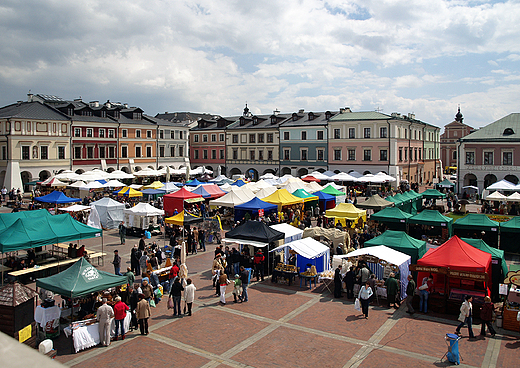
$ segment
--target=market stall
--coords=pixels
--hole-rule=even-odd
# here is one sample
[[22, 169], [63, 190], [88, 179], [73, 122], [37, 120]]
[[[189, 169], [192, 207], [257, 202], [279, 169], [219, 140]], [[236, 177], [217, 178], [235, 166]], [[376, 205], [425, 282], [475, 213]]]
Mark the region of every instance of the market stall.
[[251, 200], [243, 204], [235, 205], [234, 210], [234, 221], [241, 221], [248, 212], [251, 219], [255, 219], [257, 216], [260, 217], [266, 216], [272, 213], [276, 213], [278, 209], [278, 205], [266, 202], [256, 197]]
[[[334, 183], [331, 183], [327, 185], [319, 192], [331, 195], [335, 197], [335, 201], [336, 205], [340, 203], [344, 203], [346, 198], [346, 193], [341, 191], [334, 187]], [[316, 192], [315, 195], [317, 195]]]
[[[430, 237], [435, 236], [439, 237], [443, 239], [447, 239], [453, 235], [453, 219], [443, 215], [437, 211], [433, 210], [423, 210], [422, 212], [408, 219], [409, 231], [415, 238], [420, 239], [423, 234]], [[423, 225], [412, 228], [411, 225]]]
[[91, 208], [93, 207], [96, 209], [100, 219], [101, 225], [106, 229], [117, 229], [119, 225], [124, 219], [123, 210], [125, 209], [125, 205], [110, 198], [104, 198], [95, 202], [91, 203]]
[[295, 205], [297, 206], [297, 208], [303, 209], [303, 205], [304, 201], [303, 199], [295, 196], [288, 192], [287, 189], [280, 189], [272, 194], [262, 199], [263, 201], [278, 205], [278, 211], [281, 211], [283, 207]]
[[321, 191], [317, 191], [313, 193], [314, 195], [318, 196], [319, 206], [321, 211], [324, 212], [328, 209], [330, 209], [334, 208], [336, 203], [335, 198], [333, 195], [328, 194]]
[[340, 203], [334, 208], [326, 211], [326, 218], [334, 218], [335, 224], [340, 223], [344, 226], [347, 226], [347, 221], [351, 222], [353, 228], [360, 218], [364, 222], [366, 222], [366, 210], [361, 210], [357, 208], [351, 203]]
[[211, 200], [210, 199], [209, 204], [212, 208], [220, 206], [225, 207], [233, 208], [238, 205], [246, 203], [255, 198], [255, 196], [252, 191], [236, 190], [238, 191], [231, 191], [217, 199]]
[[500, 223], [500, 249], [506, 252], [520, 254], [520, 246], [518, 240], [520, 236], [520, 216], [515, 216], [508, 221]]
[[417, 263], [412, 269], [418, 272], [418, 281], [432, 273], [435, 293], [430, 295], [431, 305], [441, 311], [458, 312], [464, 295], [472, 295], [474, 299], [474, 305], [481, 305], [485, 296], [490, 294], [489, 284], [491, 276], [491, 255], [474, 247], [463, 241], [458, 236], [454, 236], [436, 249], [430, 249]]
[[418, 240], [410, 236], [405, 231], [399, 231], [387, 230], [380, 235], [374, 238], [364, 242], [364, 247], [370, 247], [383, 245], [408, 255], [411, 257], [412, 264], [415, 264], [426, 252], [426, 241]]
[[318, 196], [311, 194], [304, 189], [298, 189], [291, 193], [297, 197], [302, 198], [304, 201], [304, 209], [305, 211], [309, 210], [313, 213], [315, 206], [316, 208], [319, 204], [319, 200]]
[[393, 202], [394, 202], [395, 206], [404, 212], [411, 214], [412, 210], [412, 207], [411, 200], [407, 198], [404, 198], [402, 194], [398, 193], [393, 196], [387, 197], [386, 200]]
[[[411, 264], [411, 257], [408, 255], [390, 248], [383, 245], [355, 250], [345, 255], [337, 255], [333, 258], [346, 259], [352, 262], [359, 261], [365, 261], [371, 271], [375, 274], [377, 279], [381, 281], [389, 275], [390, 271], [400, 275], [399, 281], [400, 283], [400, 296], [403, 300], [406, 296], [406, 288], [408, 284], [407, 277], [409, 273], [409, 268]], [[382, 290], [378, 295], [386, 298], [386, 292], [380, 281], [378, 288]]]
[[284, 242], [287, 243], [302, 239], [304, 231], [298, 228], [286, 223], [281, 223], [279, 224], [275, 224], [270, 226], [270, 228], [283, 233], [285, 234], [285, 237]]
[[201, 195], [192, 193], [183, 187], [177, 191], [163, 196], [163, 206], [166, 216], [172, 216], [176, 209], [179, 213], [183, 211], [185, 207], [185, 202], [202, 202], [205, 200]]
[[[454, 234], [460, 237], [465, 237], [469, 238], [478, 236], [482, 238], [487, 244], [498, 249], [498, 240], [500, 223], [492, 220], [484, 214], [479, 214], [471, 213], [459, 219], [453, 223]], [[482, 231], [486, 232], [482, 237]]]
[[158, 223], [158, 218], [164, 215], [164, 211], [154, 207], [147, 203], [142, 202], [131, 208], [123, 210], [124, 218], [127, 228], [127, 235], [131, 235], [139, 237], [143, 235], [145, 230], [155, 230], [159, 234], [161, 233], [159, 224]]
[[342, 244], [345, 250], [350, 246], [350, 237], [348, 232], [340, 230], [336, 228], [328, 228], [328, 229], [321, 227], [312, 227], [310, 228], [305, 228], [303, 231], [303, 238], [312, 237], [317, 240], [324, 238], [331, 242], [334, 248]]
[[517, 318], [518, 313], [520, 313], [520, 271], [509, 271], [504, 281], [504, 290], [500, 294], [505, 295], [506, 299], [504, 303], [502, 312], [503, 324], [503, 328], [512, 331], [518, 332], [520, 328], [520, 323]]
[[397, 207], [387, 207], [378, 212], [371, 215], [369, 219], [381, 223], [385, 224], [389, 229], [394, 230], [407, 230], [407, 220], [413, 216], [411, 214], [403, 211]]
[[374, 194], [376, 195], [371, 196], [368, 200], [362, 203], [357, 204], [356, 207], [359, 208], [367, 210], [370, 209], [376, 212], [380, 211], [385, 208], [389, 207], [394, 206], [394, 203], [390, 201], [384, 199], [379, 196], [379, 194]]

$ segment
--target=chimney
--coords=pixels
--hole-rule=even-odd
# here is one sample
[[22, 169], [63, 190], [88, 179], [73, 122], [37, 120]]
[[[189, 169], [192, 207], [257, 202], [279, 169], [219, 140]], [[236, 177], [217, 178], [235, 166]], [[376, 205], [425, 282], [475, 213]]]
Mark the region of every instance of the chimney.
[[304, 113], [304, 109], [300, 109], [299, 112], [299, 114], [303, 114]]
[[82, 98], [81, 97], [79, 98], [74, 99], [74, 102], [82, 102]]
[[352, 112], [350, 108], [348, 107], [344, 107], [346, 108], [340, 108], [339, 111], [340, 109], [340, 113], [350, 113]]
[[413, 113], [408, 113], [408, 119], [412, 120], [415, 119], [415, 114]]
[[401, 117], [400, 116], [400, 113], [394, 112], [390, 114], [392, 115], [390, 116], [397, 118]]
[[90, 103], [89, 101], [89, 106], [94, 108], [98, 108], [99, 106], [99, 101], [91, 101]]
[[274, 115], [276, 116], [280, 114], [280, 111], [277, 109], [276, 108], [273, 112], [273, 116]]
[[28, 102], [33, 102], [33, 95], [30, 90], [29, 93], [27, 95], [28, 98], [27, 99]]
[[129, 109], [127, 108], [129, 107], [127, 103], [124, 103], [123, 105], [125, 109]]

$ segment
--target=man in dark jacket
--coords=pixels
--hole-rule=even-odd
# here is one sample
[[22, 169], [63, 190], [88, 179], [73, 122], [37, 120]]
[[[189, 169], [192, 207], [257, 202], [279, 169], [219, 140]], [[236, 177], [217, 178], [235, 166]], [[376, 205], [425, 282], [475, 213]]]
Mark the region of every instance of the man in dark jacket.
[[121, 262], [121, 258], [118, 254], [118, 250], [115, 250], [114, 253], [114, 258], [112, 264], [113, 262], [114, 268], [114, 273], [117, 275], [122, 276], [122, 274], [120, 272]]
[[350, 299], [354, 298], [354, 286], [356, 278], [356, 276], [354, 270], [354, 266], [351, 266], [349, 270], [346, 274], [344, 278], [344, 279], [346, 286], [347, 294], [347, 298]]
[[387, 289], [387, 295], [388, 307], [393, 307], [397, 309], [398, 307], [396, 300], [396, 298], [398, 291], [398, 282], [395, 278], [395, 274], [392, 272], [389, 276], [385, 282], [385, 285]]
[[262, 282], [263, 280], [264, 282], [264, 263], [265, 257], [260, 249], [259, 249], [255, 255], [254, 258], [255, 275], [257, 279], [258, 282], [260, 277]]
[[414, 314], [414, 309], [412, 305], [412, 303], [413, 297], [415, 293], [416, 285], [415, 281], [413, 279], [412, 275], [408, 275], [408, 285], [406, 291], [407, 294], [406, 303], [408, 309], [406, 312], [410, 314]]
[[133, 249], [132, 247], [130, 258], [131, 256], [131, 269], [134, 274], [134, 275], [139, 276], [140, 274], [139, 260], [142, 253], [138, 250], [137, 245], [134, 245]]
[[342, 295], [341, 290], [342, 292], [342, 278], [341, 273], [342, 265], [340, 265], [336, 268], [335, 272], [334, 281], [334, 297], [336, 298], [340, 298]]
[[248, 297], [247, 290], [249, 283], [249, 271], [247, 270], [242, 266], [240, 268], [240, 277], [242, 284], [242, 289], [241, 302], [246, 302], [248, 301]]

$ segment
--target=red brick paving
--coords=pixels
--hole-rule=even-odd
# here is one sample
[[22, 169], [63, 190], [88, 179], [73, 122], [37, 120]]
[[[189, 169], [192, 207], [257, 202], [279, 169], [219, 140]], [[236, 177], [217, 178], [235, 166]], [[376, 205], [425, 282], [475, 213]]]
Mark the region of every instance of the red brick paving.
[[260, 367], [264, 368], [271, 367], [342, 367], [359, 348], [358, 345], [352, 344], [313, 334], [302, 332], [298, 332], [288, 328], [280, 327], [265, 337], [256, 342], [243, 351], [232, 357], [232, 359], [254, 367]]
[[497, 367], [511, 367], [518, 366], [518, 362], [520, 361], [520, 339], [516, 337], [508, 336], [504, 336], [501, 341], [500, 354], [497, 363]]
[[431, 363], [427, 362], [405, 356], [398, 354], [387, 352], [382, 350], [374, 349], [367, 356], [362, 362], [359, 366], [362, 367], [372, 368], [375, 367], [400, 367], [427, 368], [436, 367]]
[[154, 333], [177, 340], [185, 344], [202, 349], [217, 354], [221, 354], [230, 349], [245, 339], [253, 335], [269, 325], [260, 321], [235, 315], [213, 308], [205, 308], [203, 312], [194, 313], [191, 317], [185, 317], [180, 319], [176, 319], [174, 323], [169, 324], [154, 331]]

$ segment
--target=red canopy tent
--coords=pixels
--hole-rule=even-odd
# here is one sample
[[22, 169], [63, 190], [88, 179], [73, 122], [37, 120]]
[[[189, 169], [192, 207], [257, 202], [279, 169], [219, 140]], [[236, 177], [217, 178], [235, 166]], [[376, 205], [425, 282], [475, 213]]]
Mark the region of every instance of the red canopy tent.
[[200, 198], [203, 202], [204, 198], [201, 195], [193, 193], [187, 190], [184, 187], [179, 190], [173, 193], [168, 194], [163, 196], [164, 203], [163, 204], [163, 208], [165, 212], [166, 216], [172, 216], [176, 208], [179, 213], [184, 211], [184, 201], [188, 199], [193, 199]]
[[305, 181], [306, 182], [320, 182], [320, 180], [311, 175], [306, 175], [306, 176], [301, 178], [301, 180]]
[[[463, 291], [479, 291], [489, 295], [489, 289], [488, 285], [491, 281], [491, 254], [480, 250], [463, 241], [458, 236], [454, 236], [436, 249], [430, 249], [422, 258], [417, 261], [418, 283], [420, 285], [423, 278], [431, 272], [434, 277], [435, 290], [440, 291], [444, 287], [444, 293], [452, 298], [453, 289]], [[432, 270], [428, 271], [429, 267], [438, 269], [438, 273]]]

